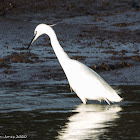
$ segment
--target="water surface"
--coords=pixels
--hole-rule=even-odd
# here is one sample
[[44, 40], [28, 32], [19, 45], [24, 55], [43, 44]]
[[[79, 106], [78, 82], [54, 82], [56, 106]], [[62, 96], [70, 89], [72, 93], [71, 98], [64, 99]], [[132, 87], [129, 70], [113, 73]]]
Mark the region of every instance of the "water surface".
[[52, 139], [65, 140], [73, 140], [106, 139], [140, 139], [140, 135], [139, 131], [140, 125], [140, 112], [139, 108], [140, 104], [140, 86], [122, 86], [116, 87], [122, 90], [121, 98], [122, 96], [125, 100], [119, 104], [108, 105], [104, 102], [100, 103], [96, 102], [90, 102], [86, 105], [82, 104], [79, 98], [75, 94], [70, 92], [69, 86], [64, 84], [56, 85], [36, 84], [31, 84], [27, 86], [23, 85], [19, 87], [0, 87], [0, 134], [1, 138], [5, 136], [18, 136], [22, 135], [29, 139], [54, 140]]

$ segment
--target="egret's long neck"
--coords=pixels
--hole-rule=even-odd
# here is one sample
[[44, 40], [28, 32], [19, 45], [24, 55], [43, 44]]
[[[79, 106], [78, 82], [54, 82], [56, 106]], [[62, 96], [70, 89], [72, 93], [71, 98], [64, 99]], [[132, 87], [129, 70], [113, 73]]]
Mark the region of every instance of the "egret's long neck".
[[54, 31], [52, 30], [50, 34], [47, 35], [50, 37], [51, 44], [54, 51], [63, 69], [65, 69], [65, 68], [68, 64], [69, 59], [70, 59], [66, 53], [65, 53], [63, 49], [59, 43], [59, 42], [56, 35]]

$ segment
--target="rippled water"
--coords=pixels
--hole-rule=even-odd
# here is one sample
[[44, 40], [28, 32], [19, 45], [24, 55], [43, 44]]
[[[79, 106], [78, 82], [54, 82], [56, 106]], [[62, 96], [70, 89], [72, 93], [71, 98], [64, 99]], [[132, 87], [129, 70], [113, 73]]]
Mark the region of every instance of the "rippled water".
[[140, 103], [140, 86], [121, 86], [116, 88], [121, 88], [122, 92], [121, 96], [125, 99], [122, 103], [118, 104], [107, 105], [106, 103], [90, 102], [86, 105], [82, 104], [79, 98], [75, 94], [70, 92], [70, 90], [68, 86], [64, 84], [60, 85], [38, 85], [32, 84], [27, 86], [9, 87], [1, 87], [0, 90], [0, 138], [15, 136], [23, 137], [29, 139], [54, 140], [52, 139], [65, 140], [73, 140], [106, 139], [140, 139], [140, 135], [139, 131], [140, 125], [140, 108], [139, 110]]

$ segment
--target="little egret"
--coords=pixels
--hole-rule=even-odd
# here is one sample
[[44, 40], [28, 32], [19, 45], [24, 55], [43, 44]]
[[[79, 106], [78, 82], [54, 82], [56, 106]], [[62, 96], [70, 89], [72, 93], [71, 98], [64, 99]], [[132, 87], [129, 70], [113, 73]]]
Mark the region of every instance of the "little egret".
[[100, 101], [105, 100], [109, 105], [111, 101], [112, 102], [118, 102], [122, 101], [122, 99], [112, 87], [104, 81], [102, 77], [100, 76], [94, 71], [85, 65], [80, 62], [76, 60], [70, 59], [61, 46], [54, 31], [51, 26], [44, 24], [40, 24], [35, 28], [34, 35], [34, 36], [30, 43], [28, 47], [29, 48], [36, 39], [40, 36], [44, 34], [46, 34], [49, 36], [51, 43], [53, 49], [64, 71], [69, 83], [70, 87], [77, 95], [82, 101], [85, 105], [88, 99], [89, 100], [96, 100]]

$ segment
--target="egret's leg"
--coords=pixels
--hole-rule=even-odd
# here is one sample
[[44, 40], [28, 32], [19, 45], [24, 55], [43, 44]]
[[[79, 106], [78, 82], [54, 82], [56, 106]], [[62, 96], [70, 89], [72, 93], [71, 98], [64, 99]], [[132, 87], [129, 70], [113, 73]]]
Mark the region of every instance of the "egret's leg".
[[86, 98], [80, 98], [84, 104], [86, 104], [87, 100]]
[[71, 93], [73, 91], [72, 87], [70, 85], [69, 81], [68, 81]]
[[103, 99], [110, 105], [110, 103], [108, 99], [106, 98]]
[[101, 103], [102, 100], [101, 99], [97, 101], [101, 102], [99, 103]]
[[71, 92], [73, 92], [71, 85], [70, 88]]
[[70, 91], [73, 92], [73, 90], [71, 86], [70, 87], [70, 83], [69, 85]]

